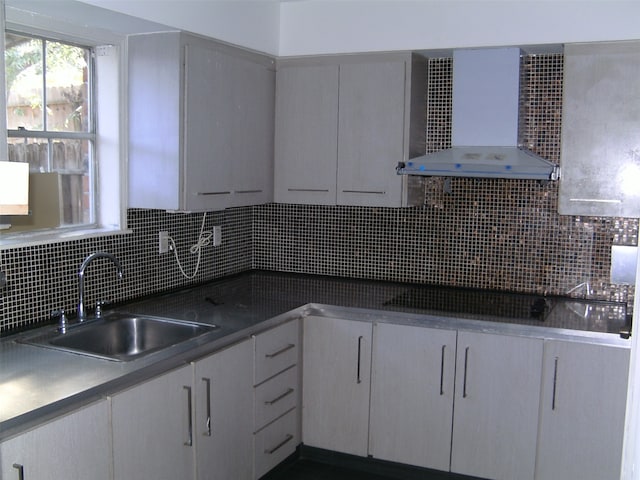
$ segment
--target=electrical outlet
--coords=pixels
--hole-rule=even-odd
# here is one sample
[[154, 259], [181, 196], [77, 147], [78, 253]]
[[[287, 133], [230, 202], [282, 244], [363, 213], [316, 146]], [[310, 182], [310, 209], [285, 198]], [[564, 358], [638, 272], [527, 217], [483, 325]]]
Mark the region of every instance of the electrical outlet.
[[169, 252], [169, 235], [167, 231], [160, 231], [159, 234], [159, 252], [160, 254]]
[[213, 228], [212, 245], [215, 247], [220, 246], [222, 242], [221, 227], [222, 226], [214, 226]]

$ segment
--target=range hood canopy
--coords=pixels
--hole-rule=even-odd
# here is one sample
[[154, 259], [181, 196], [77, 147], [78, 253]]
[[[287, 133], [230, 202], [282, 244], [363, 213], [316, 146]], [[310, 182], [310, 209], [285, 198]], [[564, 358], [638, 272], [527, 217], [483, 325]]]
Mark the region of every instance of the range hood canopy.
[[452, 123], [452, 148], [411, 159], [406, 164], [402, 162], [398, 165], [397, 173], [414, 175], [555, 180], [559, 178], [559, 170], [556, 164], [518, 146], [518, 132], [520, 89], [520, 48], [492, 48], [455, 50], [453, 54], [453, 100]]

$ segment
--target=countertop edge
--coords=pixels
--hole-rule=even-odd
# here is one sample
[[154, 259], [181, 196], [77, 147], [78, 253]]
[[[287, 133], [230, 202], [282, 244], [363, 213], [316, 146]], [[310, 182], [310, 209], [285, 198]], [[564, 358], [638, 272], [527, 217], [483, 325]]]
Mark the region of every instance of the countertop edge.
[[430, 314], [405, 313], [375, 309], [339, 306], [316, 303], [308, 303], [299, 307], [259, 322], [254, 325], [232, 333], [205, 344], [185, 342], [179, 352], [108, 381], [88, 388], [80, 392], [34, 409], [0, 423], [0, 442], [62, 417], [90, 404], [100, 401], [163, 374], [215, 353], [229, 346], [292, 320], [313, 316], [340, 318], [373, 323], [390, 323], [442, 329], [471, 331], [537, 338], [544, 340], [557, 340], [574, 341], [626, 348], [631, 348], [631, 341], [614, 334], [536, 326], [530, 326]]

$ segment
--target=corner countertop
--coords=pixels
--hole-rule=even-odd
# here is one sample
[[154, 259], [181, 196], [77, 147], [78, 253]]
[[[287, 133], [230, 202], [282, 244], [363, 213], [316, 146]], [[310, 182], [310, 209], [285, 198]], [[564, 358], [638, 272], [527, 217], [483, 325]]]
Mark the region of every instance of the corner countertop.
[[[163, 372], [182, 366], [231, 344], [292, 319], [310, 315], [347, 317], [355, 320], [412, 324], [441, 328], [476, 330], [514, 335], [585, 341], [630, 348], [630, 340], [620, 339], [619, 330], [627, 327], [625, 304], [469, 290], [270, 272], [252, 271], [174, 292], [158, 295], [117, 307], [119, 311], [220, 325], [220, 330], [131, 362], [115, 362], [15, 342], [26, 334], [19, 334], [0, 340], [0, 441], [87, 404], [126, 389]], [[49, 325], [38, 330], [51, 329]]]

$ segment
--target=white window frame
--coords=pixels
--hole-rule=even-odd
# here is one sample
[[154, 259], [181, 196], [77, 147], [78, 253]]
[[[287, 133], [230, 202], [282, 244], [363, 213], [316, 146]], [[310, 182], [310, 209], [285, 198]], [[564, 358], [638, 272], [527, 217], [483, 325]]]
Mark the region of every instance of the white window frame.
[[[96, 53], [95, 58], [94, 98], [97, 108], [95, 113], [96, 131], [95, 154], [96, 170], [95, 212], [96, 227], [67, 227], [37, 232], [4, 233], [0, 229], [0, 250], [39, 244], [54, 243], [88, 237], [128, 233], [126, 225], [127, 187], [127, 156], [126, 93], [126, 81], [125, 37], [98, 29], [71, 24], [63, 20], [53, 19], [49, 16], [16, 8], [5, 7], [5, 25], [2, 25], [2, 51], [4, 51], [4, 29], [21, 32], [60, 41], [93, 47]], [[4, 132], [0, 146], [0, 160], [7, 160], [7, 137], [6, 118], [3, 112], [0, 127]], [[0, 83], [0, 107], [6, 112], [5, 80]], [[4, 55], [2, 55], [0, 72], [4, 79]]]

